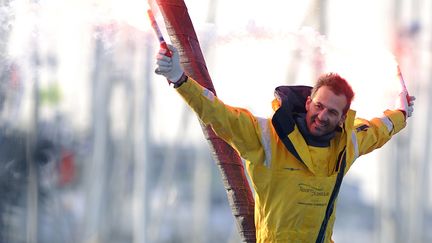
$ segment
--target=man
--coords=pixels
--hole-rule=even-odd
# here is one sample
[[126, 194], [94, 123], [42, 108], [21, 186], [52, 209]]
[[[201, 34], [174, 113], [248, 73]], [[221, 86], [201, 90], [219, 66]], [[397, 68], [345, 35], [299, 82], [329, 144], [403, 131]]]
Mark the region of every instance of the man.
[[399, 95], [396, 110], [386, 110], [381, 118], [375, 118], [369, 121], [355, 117], [355, 111], [349, 109], [354, 93], [348, 83], [339, 75], [332, 73], [321, 76], [314, 88], [303, 86], [283, 86], [276, 88], [275, 94], [276, 98], [273, 103], [274, 115], [268, 119], [256, 117], [247, 110], [226, 105], [212, 93], [184, 74], [179, 62], [179, 56], [176, 48], [170, 46], [172, 57], [165, 56], [166, 50], [161, 49], [157, 57], [156, 73], [166, 77], [205, 124], [210, 124], [218, 135], [237, 150], [246, 163], [248, 173], [255, 192], [255, 218], [257, 242], [332, 242], [331, 238], [335, 217], [335, 202], [343, 176], [358, 157], [382, 146], [395, 134], [405, 127], [407, 118], [412, 115], [415, 97], [410, 97], [409, 104], [404, 91]]

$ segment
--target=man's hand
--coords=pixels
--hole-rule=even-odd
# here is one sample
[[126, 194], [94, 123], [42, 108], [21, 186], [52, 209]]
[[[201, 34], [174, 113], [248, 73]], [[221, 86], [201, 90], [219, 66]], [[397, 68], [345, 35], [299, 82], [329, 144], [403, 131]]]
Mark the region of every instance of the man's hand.
[[[399, 95], [396, 101], [396, 109], [400, 110], [404, 112], [406, 118], [411, 117], [414, 110], [414, 102], [416, 98], [414, 96], [408, 96], [408, 95], [407, 91], [402, 91]], [[408, 97], [409, 97], [409, 104], [408, 101], [407, 96]]]
[[161, 75], [165, 76], [169, 81], [169, 82], [174, 83], [178, 82], [182, 76], [184, 71], [183, 70], [180, 65], [179, 54], [177, 50], [174, 46], [170, 45], [168, 45], [169, 48], [172, 54], [172, 57], [169, 57], [164, 54], [168, 51], [162, 47], [159, 51], [159, 52], [156, 57], [157, 61], [157, 68], [155, 69], [155, 73]]

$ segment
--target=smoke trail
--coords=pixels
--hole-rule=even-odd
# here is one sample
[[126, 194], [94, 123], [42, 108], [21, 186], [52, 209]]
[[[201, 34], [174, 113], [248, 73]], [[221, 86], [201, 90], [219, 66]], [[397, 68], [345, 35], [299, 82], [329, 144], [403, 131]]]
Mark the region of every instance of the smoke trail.
[[[216, 64], [216, 71], [230, 73], [226, 77], [220, 74], [220, 80], [231, 79], [240, 80], [233, 75], [239, 70], [254, 70], [253, 75], [244, 77], [250, 73], [243, 74], [243, 79], [255, 79], [257, 83], [264, 78], [268, 80], [280, 79], [280, 76], [288, 73], [286, 83], [313, 85], [317, 75], [323, 72], [337, 72], [350, 82], [357, 94], [353, 104], [355, 109], [368, 110], [368, 114], [378, 115], [387, 108], [392, 108], [394, 98], [398, 92], [399, 84], [396, 78], [397, 65], [393, 54], [384, 46], [363, 43], [360, 41], [335, 44], [332, 40], [310, 27], [303, 27], [295, 31], [285, 31], [275, 28], [265, 28], [251, 24], [241, 29], [224, 33], [211, 33], [214, 38], [209, 38], [210, 51], [217, 49], [216, 55], [226, 61]], [[254, 55], [252, 59], [242, 59], [241, 63], [237, 62], [231, 63], [227, 59], [233, 52], [239, 57]], [[229, 89], [223, 93], [227, 93], [227, 102], [237, 102], [241, 99], [233, 92], [230, 96]], [[364, 108], [363, 104], [372, 104], [379, 104], [369, 109]], [[230, 86], [235, 90], [237, 83], [230, 82]], [[256, 95], [260, 95], [261, 91], [257, 91]], [[232, 95], [236, 100], [230, 100]], [[231, 69], [232, 65], [236, 67]]]

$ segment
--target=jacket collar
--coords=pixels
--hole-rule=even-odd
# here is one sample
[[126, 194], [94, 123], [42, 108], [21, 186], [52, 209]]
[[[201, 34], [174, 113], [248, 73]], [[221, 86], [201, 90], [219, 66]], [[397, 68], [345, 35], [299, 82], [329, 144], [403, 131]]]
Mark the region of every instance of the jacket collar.
[[310, 133], [309, 129], [307, 128], [306, 117], [305, 112], [294, 117], [295, 122], [300, 132], [303, 136], [307, 144], [311, 146], [320, 147], [326, 147], [330, 146], [330, 140], [334, 138], [337, 131], [341, 131], [341, 127], [337, 127], [336, 130], [321, 136], [316, 136]]
[[[311, 172], [315, 174], [314, 168], [310, 152], [309, 153], [308, 145], [314, 146], [315, 139], [308, 136], [307, 131], [302, 128], [302, 123], [297, 121], [296, 117], [301, 117], [306, 113], [305, 106], [306, 99], [310, 95], [312, 88], [308, 86], [281, 86], [276, 88], [275, 93], [277, 103], [273, 101], [273, 108], [276, 110], [272, 118], [272, 123], [279, 137], [282, 141], [287, 149], [300, 161], [304, 163], [308, 167]], [[355, 111], [349, 110], [343, 126], [340, 128], [340, 132], [336, 132], [323, 140], [317, 143], [322, 145], [327, 138], [328, 146], [335, 142], [339, 144], [333, 144], [336, 153], [338, 153], [342, 150], [349, 144], [347, 140], [348, 139], [347, 132], [352, 129], [355, 117]], [[335, 135], [337, 140], [334, 140]], [[304, 130], [302, 134], [302, 129]]]

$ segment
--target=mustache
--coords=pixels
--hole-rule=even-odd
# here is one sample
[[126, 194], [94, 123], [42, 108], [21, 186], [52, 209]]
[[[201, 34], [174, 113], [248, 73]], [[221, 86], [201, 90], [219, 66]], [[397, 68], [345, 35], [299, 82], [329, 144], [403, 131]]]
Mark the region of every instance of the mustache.
[[315, 115], [311, 116], [311, 121], [314, 122], [316, 120], [320, 122], [318, 123], [325, 125], [323, 126], [327, 126], [329, 123], [329, 122], [324, 120], [320, 120], [318, 117], [318, 115]]

